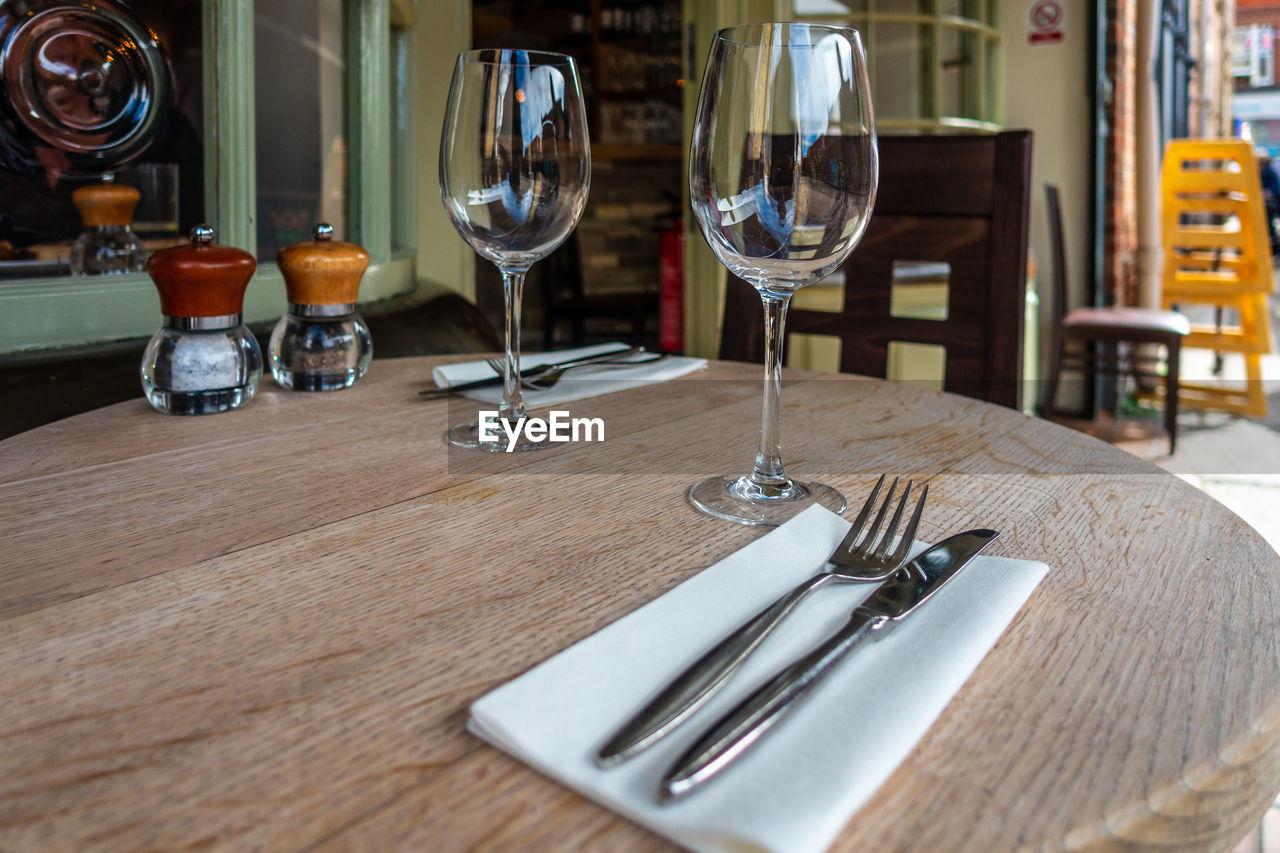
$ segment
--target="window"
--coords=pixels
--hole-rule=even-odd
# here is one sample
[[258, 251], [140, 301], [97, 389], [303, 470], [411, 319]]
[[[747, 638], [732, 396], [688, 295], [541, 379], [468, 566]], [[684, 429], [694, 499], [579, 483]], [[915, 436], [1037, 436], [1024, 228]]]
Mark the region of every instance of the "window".
[[84, 228], [72, 193], [108, 181], [137, 189], [141, 195], [133, 217], [134, 229], [150, 250], [170, 245], [203, 216], [202, 144], [198, 129], [201, 123], [203, 74], [199, 0], [179, 0], [170, 4], [138, 4], [136, 11], [111, 5], [45, 6], [28, 15], [7, 7], [0, 11], [5, 39], [4, 95], [0, 107], [0, 281], [69, 274], [69, 246]]
[[1274, 85], [1274, 31], [1272, 27], [1261, 25], [1251, 25], [1247, 27], [1237, 29], [1232, 33], [1231, 46], [1231, 73], [1241, 88], [1256, 88]]
[[998, 131], [1001, 118], [999, 3], [995, 0], [791, 0], [793, 18], [852, 26], [862, 32], [871, 77], [878, 129], [883, 132]]
[[274, 0], [259, 5], [254, 21], [255, 55], [257, 198], [257, 258], [269, 263], [282, 246], [310, 238], [314, 224], [320, 220], [334, 226], [334, 240], [346, 240], [346, 168], [347, 146], [343, 119], [344, 83], [347, 61], [342, 0]]
[[[259, 270], [245, 297], [246, 321], [272, 321], [286, 310], [284, 287], [273, 258], [277, 246], [309, 236], [313, 222], [327, 219], [370, 252], [373, 262], [360, 289], [362, 303], [387, 298], [413, 289], [415, 229], [413, 216], [393, 217], [393, 211], [412, 211], [413, 180], [391, 182], [393, 162], [403, 164], [410, 147], [412, 46], [407, 34], [415, 9], [409, 0], [264, 0], [230, 3], [213, 0], [149, 0], [132, 4], [147, 30], [155, 35], [173, 71], [172, 107], [187, 122], [185, 139], [134, 158], [128, 166], [159, 165], [139, 178], [119, 169], [118, 181], [150, 179], [163, 188], [177, 163], [178, 215], [147, 219], [163, 238], [183, 242], [191, 225], [204, 220], [214, 226], [218, 242], [247, 248], [259, 257]], [[68, 276], [65, 267], [0, 270], [0, 353], [149, 336], [160, 322], [155, 290], [146, 274]], [[48, 232], [53, 241], [68, 245], [80, 228], [66, 185], [53, 183], [64, 202], [35, 207], [60, 212], [60, 230]], [[90, 37], [64, 45], [78, 68], [91, 68], [75, 50], [87, 51], [95, 42]], [[126, 107], [90, 94], [83, 99], [89, 110]], [[79, 71], [78, 89], [96, 86], [97, 76]], [[82, 163], [77, 181], [98, 180], [90, 164]], [[142, 76], [145, 64], [128, 69]]]

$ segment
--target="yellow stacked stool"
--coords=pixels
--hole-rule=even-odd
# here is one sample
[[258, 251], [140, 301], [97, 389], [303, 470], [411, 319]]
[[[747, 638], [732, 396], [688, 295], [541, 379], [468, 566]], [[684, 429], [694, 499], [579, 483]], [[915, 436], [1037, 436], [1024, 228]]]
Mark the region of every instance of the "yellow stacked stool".
[[1193, 325], [1182, 347], [1240, 354], [1244, 360], [1246, 383], [1242, 389], [1225, 384], [1180, 383], [1180, 404], [1186, 407], [1219, 410], [1242, 415], [1265, 416], [1267, 403], [1261, 380], [1261, 357], [1271, 352], [1271, 334], [1266, 297], [1275, 287], [1269, 237], [1258, 167], [1250, 143], [1233, 140], [1173, 140], [1166, 148], [1162, 170], [1162, 243], [1163, 247], [1162, 308], [1198, 305], [1218, 307], [1224, 323], [1234, 319], [1238, 325]]

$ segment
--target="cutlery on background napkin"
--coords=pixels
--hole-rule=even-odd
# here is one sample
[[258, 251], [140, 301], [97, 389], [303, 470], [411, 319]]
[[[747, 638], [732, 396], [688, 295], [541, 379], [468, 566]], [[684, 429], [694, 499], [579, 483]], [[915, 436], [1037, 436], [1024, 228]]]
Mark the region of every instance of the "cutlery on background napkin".
[[833, 671], [769, 736], [712, 784], [680, 800], [664, 802], [658, 791], [664, 774], [710, 723], [723, 716], [776, 672], [804, 654], [849, 620], [849, 612], [875, 590], [872, 585], [833, 586], [804, 604], [805, 617], [786, 621], [719, 696], [663, 741], [615, 768], [599, 769], [595, 753], [615, 728], [706, 648], [821, 565], [849, 527], [847, 520], [814, 506], [686, 582], [473, 703], [468, 727], [473, 733], [620, 814], [696, 851], [740, 850], [745, 844], [772, 851], [822, 851], [908, 754], [1007, 627], [1049, 568], [1042, 563], [980, 556], [928, 603], [881, 641], [862, 648]]
[[[644, 707], [624, 723], [599, 751], [596, 762], [602, 767], [613, 766], [652, 745], [694, 713], [731, 679], [743, 662], [807, 596], [831, 582], [882, 583], [908, 560], [928, 495], [928, 485], [924, 486], [911, 518], [899, 539], [895, 537], [913, 485], [908, 480], [894, 516], [881, 535], [881, 529], [900, 480], [895, 478], [883, 503], [877, 503], [888, 475], [881, 475], [848, 531], [819, 572], [798, 585], [722, 639], [689, 668], [681, 672]], [[869, 530], [867, 525], [878, 505], [879, 511]]]
[[[548, 390], [523, 389], [522, 394], [528, 409], [535, 409], [665, 381], [683, 376], [706, 367], [706, 359], [678, 356], [658, 360], [639, 361], [633, 365], [618, 363], [595, 365], [575, 370]], [[502, 398], [501, 382], [487, 383], [496, 378], [493, 371], [484, 360], [436, 366], [431, 373], [436, 384], [440, 388], [485, 380], [487, 385], [462, 390], [458, 394], [480, 402], [498, 404]], [[624, 353], [630, 349], [625, 343], [614, 342], [566, 350], [542, 353], [521, 353], [520, 358], [521, 373], [525, 374], [532, 368], [601, 355]]]
[[995, 530], [977, 529], [954, 535], [924, 552], [887, 579], [868, 599], [854, 609], [848, 622], [823, 643], [787, 667], [724, 717], [712, 724], [667, 773], [663, 780], [663, 791], [670, 796], [683, 796], [725, 770], [789, 713], [852, 651], [865, 641], [881, 639], [928, 600], [999, 536]]
[[[548, 363], [540, 363], [533, 366], [522, 366], [518, 374], [522, 379], [522, 385], [527, 384], [529, 377], [543, 374], [548, 371], [570, 369], [592, 364], [616, 360], [627, 362], [631, 356], [644, 352], [647, 357], [639, 360], [646, 362], [652, 357], [665, 358], [667, 354], [657, 354], [647, 353], [643, 347], [626, 347], [583, 357], [574, 358]], [[487, 357], [483, 360], [491, 369], [489, 375], [483, 378], [466, 381], [453, 381], [453, 383], [422, 390], [419, 394], [426, 397], [458, 392], [486, 386], [501, 386], [504, 380], [501, 367], [504, 356]]]

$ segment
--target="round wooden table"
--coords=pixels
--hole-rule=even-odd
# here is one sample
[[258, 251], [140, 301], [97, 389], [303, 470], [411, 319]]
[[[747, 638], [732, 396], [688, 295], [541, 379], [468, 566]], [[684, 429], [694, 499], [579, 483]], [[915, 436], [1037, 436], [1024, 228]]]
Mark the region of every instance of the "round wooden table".
[[[680, 380], [567, 404], [574, 415], [604, 418], [606, 441], [510, 455], [446, 449], [444, 428], [478, 408], [467, 400], [422, 401], [433, 359], [378, 360], [357, 388], [329, 394], [290, 393], [265, 380], [257, 398], [242, 411], [194, 419], [159, 415], [140, 399], [74, 417], [0, 443], [0, 850], [255, 848], [276, 850], [655, 849], [661, 841], [466, 734], [464, 724], [472, 700], [647, 602], [765, 532], [696, 513], [684, 497], [690, 482], [707, 474], [746, 471], [755, 449], [760, 403], [759, 366], [722, 363]], [[1223, 506], [1174, 477], [1095, 440], [991, 404], [858, 377], [791, 374], [783, 393], [784, 454], [795, 476], [821, 476], [858, 502], [883, 471], [930, 482], [923, 539], [979, 525], [1004, 532], [990, 553], [1044, 561], [1052, 570], [986, 659], [904, 763], [848, 825], [836, 850], [1229, 849], [1257, 820], [1280, 788], [1280, 557]]]

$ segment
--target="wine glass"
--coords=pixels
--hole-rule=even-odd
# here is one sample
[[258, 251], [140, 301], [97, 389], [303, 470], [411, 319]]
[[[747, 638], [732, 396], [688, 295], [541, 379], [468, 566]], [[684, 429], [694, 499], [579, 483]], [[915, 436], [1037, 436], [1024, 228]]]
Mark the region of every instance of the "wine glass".
[[724, 29], [715, 34], [699, 100], [691, 150], [690, 183], [693, 212], [714, 254], [730, 271], [757, 289], [764, 308], [765, 372], [761, 438], [754, 466], [749, 475], [707, 478], [695, 484], [688, 495], [696, 507], [715, 516], [746, 524], [777, 525], [815, 502], [839, 514], [847, 506], [843, 495], [827, 485], [792, 481], [783, 467], [780, 436], [780, 374], [786, 314], [793, 293], [826, 277], [846, 260], [864, 234], [874, 202], [878, 177], [877, 147], [865, 56], [858, 33], [852, 29], [804, 23], [762, 23]]
[[[586, 117], [578, 69], [573, 59], [561, 54], [528, 50], [486, 49], [460, 53], [455, 64], [443, 128], [439, 166], [442, 200], [455, 228], [479, 255], [495, 264], [501, 273], [505, 306], [505, 351], [502, 401], [498, 410], [500, 420], [519, 422], [526, 417], [519, 379], [520, 315], [524, 278], [531, 265], [551, 253], [575, 228], [585, 207], [590, 181], [590, 153]], [[503, 441], [481, 441], [477, 422], [451, 427], [447, 440], [461, 447], [506, 451], [506, 435], [496, 425], [491, 435], [503, 435]], [[515, 450], [531, 450], [548, 444], [528, 440], [521, 429]]]

